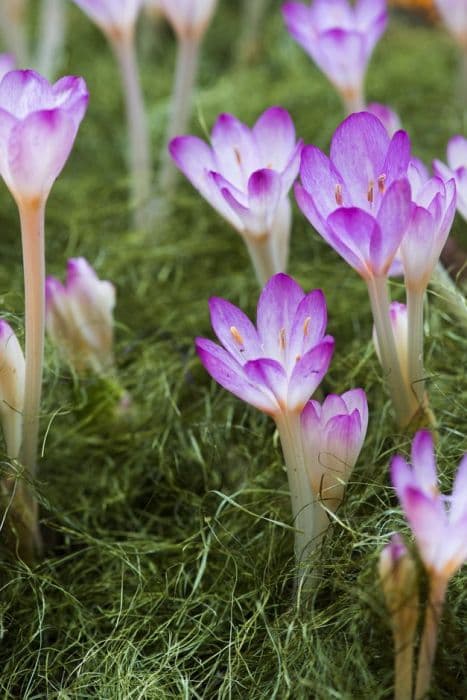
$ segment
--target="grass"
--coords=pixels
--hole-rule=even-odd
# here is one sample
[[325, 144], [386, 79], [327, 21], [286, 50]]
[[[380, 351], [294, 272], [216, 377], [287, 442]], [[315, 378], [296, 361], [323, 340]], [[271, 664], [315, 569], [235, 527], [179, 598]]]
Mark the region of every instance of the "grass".
[[[372, 412], [368, 438], [316, 568], [315, 594], [310, 605], [293, 606], [293, 543], [286, 480], [280, 450], [271, 422], [212, 383], [194, 355], [193, 336], [211, 334], [206, 301], [210, 295], [224, 296], [253, 314], [258, 291], [241, 241], [182, 179], [170, 214], [147, 236], [131, 229], [126, 197], [122, 103], [113, 60], [101, 36], [78, 11], [73, 9], [64, 71], [85, 75], [91, 91], [91, 103], [72, 156], [51, 197], [47, 217], [47, 254], [49, 273], [62, 276], [67, 257], [84, 254], [118, 288], [117, 347], [118, 381], [133, 398], [130, 413], [117, 417], [105, 381], [76, 378], [48, 346], [42, 427], [45, 437], [37, 490], [47, 545], [46, 558], [32, 570], [2, 552], [0, 612], [0, 690], [3, 698], [74, 700], [237, 698], [390, 699], [393, 684], [391, 634], [376, 576], [377, 554], [394, 530], [408, 531], [388, 481], [388, 461], [395, 450], [408, 451], [410, 439], [396, 430], [372, 346], [369, 308], [364, 285], [295, 212], [290, 271], [306, 288], [323, 287], [329, 304], [329, 332], [336, 336], [337, 351], [323, 388], [324, 393], [362, 385], [367, 391]], [[231, 111], [250, 124], [269, 104], [281, 104], [291, 111], [301, 137], [324, 148], [341, 117], [339, 101], [323, 77], [285, 33], [277, 7], [268, 16], [261, 59], [252, 66], [237, 65], [235, 54], [236, 5], [223, 1], [204, 48], [193, 131], [202, 134], [220, 111]], [[394, 104], [412, 137], [415, 152], [427, 161], [443, 156], [449, 136], [464, 129], [463, 116], [455, 95], [456, 51], [442, 31], [396, 18], [375, 54], [368, 77], [369, 98]], [[466, 446], [465, 330], [449, 315], [438, 298], [430, 294], [426, 326], [426, 362], [432, 404], [439, 422], [438, 458], [443, 489], [450, 490], [453, 472]], [[467, 697], [464, 654], [467, 599], [464, 573], [451, 582], [437, 658], [432, 697], [440, 700]], [[164, 30], [154, 44], [147, 40], [142, 64], [155, 154], [162, 145], [173, 66], [173, 40]], [[21, 333], [22, 277], [17, 213], [4, 187], [0, 211], [1, 230], [0, 307]], [[459, 218], [454, 231], [465, 246], [467, 227]], [[399, 283], [393, 282], [394, 297], [403, 293]]]

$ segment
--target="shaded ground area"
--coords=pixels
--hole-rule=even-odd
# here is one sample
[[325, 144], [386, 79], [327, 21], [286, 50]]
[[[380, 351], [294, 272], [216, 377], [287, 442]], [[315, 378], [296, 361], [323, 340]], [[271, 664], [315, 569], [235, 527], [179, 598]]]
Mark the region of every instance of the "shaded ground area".
[[[241, 240], [184, 181], [174, 193], [172, 213], [147, 234], [131, 231], [126, 199], [122, 102], [112, 57], [100, 35], [78, 11], [74, 11], [64, 71], [85, 75], [92, 99], [70, 163], [56, 185], [48, 207], [47, 250], [49, 273], [62, 275], [67, 257], [84, 254], [118, 289], [117, 352], [119, 380], [134, 400], [131, 413], [124, 419], [115, 418], [104, 382], [75, 379], [48, 347], [43, 426], [45, 437], [38, 490], [48, 545], [47, 558], [33, 571], [3, 555], [1, 566], [0, 635], [0, 686], [3, 697], [75, 699], [258, 698], [380, 699], [393, 696], [391, 633], [376, 578], [377, 554], [391, 532], [405, 526], [388, 481], [387, 465], [394, 450], [408, 450], [409, 437], [397, 433], [372, 345], [370, 311], [363, 282], [318, 238], [295, 208], [290, 271], [306, 289], [323, 287], [329, 304], [329, 331], [337, 338], [336, 354], [322, 388], [324, 393], [362, 386], [368, 391], [371, 413], [368, 438], [349, 486], [347, 496], [316, 565], [316, 592], [309, 610], [292, 606], [293, 546], [285, 471], [271, 422], [212, 383], [194, 355], [193, 336], [210, 334], [207, 300], [212, 294], [226, 297], [253, 314], [258, 292]], [[288, 108], [304, 141], [325, 147], [341, 117], [340, 105], [330, 86], [285, 32], [278, 10], [270, 12], [264, 31], [264, 52], [257, 63], [248, 67], [236, 64], [237, 3], [224, 2], [206, 41], [193, 131], [202, 135], [220, 111], [231, 111], [250, 124], [271, 103]], [[456, 52], [449, 39], [439, 31], [398, 15], [376, 52], [368, 78], [368, 98], [394, 105], [413, 140], [415, 153], [424, 159], [443, 158], [450, 135], [464, 132], [463, 112], [456, 98]], [[465, 331], [445, 310], [442, 301], [431, 293], [426, 321], [426, 364], [432, 404], [440, 425], [438, 451], [442, 485], [447, 490], [466, 443]], [[436, 665], [433, 699], [467, 697], [464, 672], [467, 601], [465, 574], [458, 575], [450, 587]], [[162, 145], [173, 66], [173, 40], [164, 29], [153, 42], [150, 27], [144, 27], [143, 80], [149, 108], [155, 154]], [[1, 232], [0, 295], [2, 314], [22, 313], [22, 277], [17, 213], [2, 185], [0, 215]], [[467, 224], [457, 219], [455, 235], [466, 246]], [[396, 280], [391, 287], [395, 299], [404, 291]]]

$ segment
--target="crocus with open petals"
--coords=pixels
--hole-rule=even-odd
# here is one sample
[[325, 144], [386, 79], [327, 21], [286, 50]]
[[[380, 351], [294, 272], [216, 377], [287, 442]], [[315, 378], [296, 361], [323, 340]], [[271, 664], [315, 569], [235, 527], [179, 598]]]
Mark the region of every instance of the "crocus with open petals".
[[436, 648], [437, 634], [448, 582], [467, 560], [467, 453], [461, 461], [455, 478], [451, 497], [445, 497], [439, 492], [432, 434], [424, 430], [416, 434], [412, 443], [411, 466], [400, 455], [394, 457], [391, 464], [391, 479], [401, 504], [414, 535], [419, 554], [429, 577], [429, 598], [426, 610], [425, 624], [420, 647], [415, 696], [416, 700], [422, 700], [428, 692]]
[[457, 208], [462, 217], [467, 221], [467, 139], [460, 135], [456, 135], [450, 139], [447, 148], [447, 165], [439, 160], [434, 160], [433, 165], [434, 173], [445, 181], [455, 180], [457, 191]]
[[285, 271], [287, 262], [290, 227], [290, 205], [287, 195], [298, 174], [302, 144], [296, 140], [294, 125], [288, 112], [278, 106], [267, 109], [251, 129], [229, 114], [220, 115], [213, 128], [210, 146], [195, 136], [180, 136], [171, 142], [170, 151], [175, 163], [202, 195], [243, 237], [250, 251], [259, 281], [262, 286], [274, 273]]
[[360, 453], [366, 434], [368, 422], [368, 406], [365, 392], [361, 389], [353, 389], [341, 395], [328, 395], [322, 404], [315, 400], [311, 400], [306, 404], [301, 417], [303, 439], [309, 474], [314, 494], [318, 496], [327, 508], [334, 511], [342, 500], [345, 486], [349, 479]]
[[19, 456], [22, 437], [22, 431], [25, 377], [25, 364], [23, 352], [18, 340], [10, 325], [4, 320], [0, 318], [0, 416], [8, 457], [15, 459]]
[[297, 2], [287, 2], [282, 9], [285, 22], [289, 33], [305, 50], [333, 84], [341, 95], [348, 112], [360, 111], [364, 107], [364, 80], [370, 57], [376, 44], [385, 30], [387, 23], [387, 15], [386, 0], [359, 0], [353, 5], [347, 0], [313, 0], [310, 5]]
[[81, 372], [90, 370], [101, 373], [110, 368], [113, 361], [113, 311], [115, 304], [115, 288], [112, 283], [100, 280], [91, 266], [83, 257], [68, 260], [65, 285], [53, 277], [48, 277], [46, 284], [46, 318], [47, 332], [54, 343], [68, 359], [77, 372]]
[[237, 307], [222, 299], [214, 298], [210, 300], [212, 326], [221, 344], [202, 338], [196, 340], [197, 353], [206, 369], [217, 382], [235, 395], [273, 417], [278, 428], [288, 474], [295, 528], [295, 550], [297, 562], [301, 563], [309, 552], [316, 532], [316, 499], [312, 492], [303, 445], [300, 415], [306, 403], [321, 381], [328, 368], [334, 347], [334, 340], [325, 334], [327, 319], [325, 300], [320, 289], [306, 295], [296, 282], [285, 274], [277, 274], [270, 279], [261, 294], [258, 305], [256, 327]]

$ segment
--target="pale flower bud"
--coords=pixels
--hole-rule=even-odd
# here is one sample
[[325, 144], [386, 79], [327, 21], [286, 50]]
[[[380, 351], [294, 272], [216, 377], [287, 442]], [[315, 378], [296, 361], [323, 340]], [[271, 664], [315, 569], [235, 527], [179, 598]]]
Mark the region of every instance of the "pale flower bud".
[[8, 456], [14, 459], [18, 457], [21, 446], [22, 433], [25, 375], [25, 364], [23, 352], [16, 336], [9, 324], [5, 320], [0, 320], [0, 417]]
[[90, 370], [100, 373], [110, 368], [113, 363], [113, 311], [115, 304], [115, 288], [109, 281], [100, 281], [94, 270], [83, 257], [68, 260], [66, 281], [63, 286], [60, 281], [52, 277], [48, 278], [46, 284], [46, 322], [48, 335], [66, 357], [78, 373]]
[[[408, 330], [407, 309], [406, 305], [399, 302], [392, 302], [390, 306], [390, 319], [396, 347], [397, 355], [404, 380], [407, 385], [409, 384], [408, 373]], [[373, 341], [378, 359], [381, 365], [381, 353], [376, 333], [375, 327], [373, 327]]]

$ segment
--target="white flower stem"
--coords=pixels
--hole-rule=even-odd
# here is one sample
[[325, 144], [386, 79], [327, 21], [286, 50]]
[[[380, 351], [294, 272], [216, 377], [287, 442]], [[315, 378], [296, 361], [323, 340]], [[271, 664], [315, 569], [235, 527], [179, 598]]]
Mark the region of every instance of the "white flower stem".
[[170, 191], [174, 184], [177, 173], [168, 153], [168, 144], [175, 137], [186, 133], [191, 112], [192, 100], [198, 65], [199, 55], [200, 37], [179, 37], [177, 60], [173, 91], [170, 108], [168, 128], [161, 160], [160, 188], [163, 192]]
[[425, 392], [423, 352], [423, 312], [425, 289], [421, 290], [408, 287], [407, 292], [408, 335], [408, 371], [409, 383], [420, 405], [423, 405]]
[[405, 605], [401, 606], [400, 610], [395, 611], [393, 620], [394, 626], [395, 668], [395, 687], [394, 700], [412, 700], [413, 694], [414, 648], [418, 616], [418, 608], [409, 598]]
[[[309, 477], [302, 440], [300, 414], [296, 412], [286, 412], [275, 418], [279, 434], [286, 466], [290, 493], [294, 526], [296, 530], [294, 551], [297, 564], [300, 568], [299, 581], [305, 591], [310, 589], [310, 566], [307, 560], [320, 541], [320, 536], [324, 532], [322, 524], [324, 511], [313, 494]], [[319, 525], [319, 531], [315, 528]]]
[[243, 7], [242, 27], [238, 50], [238, 54], [240, 62], [250, 62], [256, 56], [262, 35], [262, 26], [264, 17], [270, 0], [244, 0]]
[[268, 280], [275, 274], [283, 271], [278, 263], [277, 257], [272, 242], [272, 238], [270, 234], [259, 236], [247, 233], [243, 236], [251, 259], [254, 267], [257, 279], [261, 289], [262, 289]]
[[151, 188], [151, 175], [150, 142], [146, 114], [139, 76], [133, 30], [126, 33], [112, 35], [110, 39], [120, 70], [126, 107], [127, 123], [129, 143], [129, 164], [131, 173], [132, 199], [136, 208], [135, 221], [138, 226], [144, 226], [147, 221], [146, 210], [148, 206]]
[[436, 652], [439, 624], [443, 608], [447, 585], [447, 581], [443, 578], [432, 576], [430, 582], [430, 591], [425, 616], [425, 620], [418, 661], [418, 666], [415, 695], [415, 700], [423, 700], [429, 691], [434, 660]]
[[65, 34], [66, 18], [67, 7], [63, 0], [42, 0], [40, 15], [38, 48], [37, 49], [36, 63], [38, 71], [50, 80], [54, 78], [57, 67], [59, 67], [62, 57]]
[[341, 96], [344, 106], [346, 114], [350, 115], [354, 113], [364, 111], [366, 107], [366, 103], [363, 91], [363, 87], [362, 86], [357, 89], [353, 91], [341, 91]]
[[406, 427], [418, 410], [418, 403], [410, 388], [404, 381], [399, 361], [393, 332], [390, 317], [390, 303], [386, 277], [375, 277], [367, 281], [370, 300], [381, 357], [381, 363], [388, 382], [391, 397], [398, 422], [401, 427]]
[[22, 240], [25, 293], [25, 391], [23, 417], [23, 441], [20, 455], [21, 461], [32, 476], [36, 474], [38, 445], [40, 407], [42, 383], [45, 323], [45, 265], [44, 232], [45, 202], [41, 200], [19, 202]]

